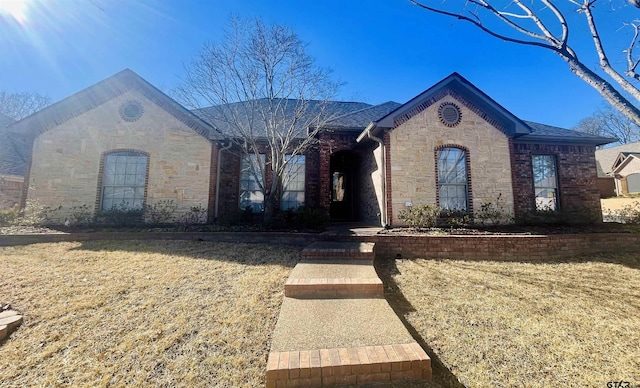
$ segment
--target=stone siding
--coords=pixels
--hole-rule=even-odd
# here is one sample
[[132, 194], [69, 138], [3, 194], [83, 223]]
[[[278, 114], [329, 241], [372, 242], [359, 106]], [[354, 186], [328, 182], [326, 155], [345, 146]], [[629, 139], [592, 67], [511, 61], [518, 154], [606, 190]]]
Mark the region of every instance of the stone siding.
[[598, 188], [594, 146], [557, 145], [513, 142], [514, 201], [517, 218], [535, 210], [535, 202], [533, 180], [532, 155], [554, 155], [557, 161], [560, 210], [569, 213], [573, 213], [581, 217], [589, 213], [597, 220], [602, 220], [600, 197]]
[[[178, 206], [176, 216], [186, 213], [194, 206], [208, 208], [212, 150], [212, 143], [188, 127], [137, 91], [130, 91], [37, 136], [34, 142], [27, 198], [37, 200], [42, 204], [52, 208], [63, 207], [54, 216], [58, 222], [70, 216], [70, 209], [75, 206], [88, 205], [94, 210], [98, 210], [100, 205], [100, 166], [103, 155], [112, 150], [137, 150], [149, 155], [146, 203], [150, 204], [163, 200], [173, 200]], [[128, 100], [138, 101], [142, 105], [144, 113], [138, 120], [131, 122], [122, 119], [119, 113], [120, 106]]]
[[[407, 208], [406, 201], [415, 204], [437, 204], [437, 185], [435, 151], [439, 147], [456, 145], [469, 150], [468, 155], [470, 180], [473, 184], [470, 196], [471, 209], [479, 209], [484, 201], [495, 201], [500, 193], [505, 203], [505, 210], [513, 215], [513, 196], [511, 176], [511, 162], [508, 137], [501, 131], [481, 117], [451, 95], [446, 95], [441, 99], [389, 132], [390, 160], [391, 187], [392, 225], [401, 225], [398, 215], [400, 211]], [[444, 125], [438, 117], [438, 108], [442, 102], [451, 102], [459, 105], [462, 115], [462, 121], [455, 127], [451, 128]]]

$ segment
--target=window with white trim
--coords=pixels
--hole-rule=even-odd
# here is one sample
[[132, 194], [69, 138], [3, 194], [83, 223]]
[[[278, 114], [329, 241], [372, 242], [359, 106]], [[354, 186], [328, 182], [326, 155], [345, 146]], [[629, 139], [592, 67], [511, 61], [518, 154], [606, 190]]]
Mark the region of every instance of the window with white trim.
[[148, 156], [141, 153], [127, 151], [109, 153], [104, 156], [102, 181], [101, 190], [101, 211], [107, 211], [115, 209], [122, 210], [132, 210], [142, 209], [144, 204], [145, 196]]
[[551, 155], [532, 155], [533, 176], [536, 210], [541, 211], [553, 211], [558, 210], [559, 206], [558, 199], [557, 165], [555, 156]]
[[262, 212], [264, 209], [264, 196], [261, 187], [264, 181], [260, 170], [260, 166], [265, 166], [265, 154], [248, 154], [243, 156], [241, 161], [240, 184], [240, 193], [239, 206], [242, 210], [249, 208], [254, 212]]
[[437, 177], [439, 200], [439, 205], [442, 209], [454, 211], [463, 211], [465, 212], [469, 210], [468, 202], [468, 175], [466, 163], [466, 152], [459, 148], [444, 148], [437, 151]]
[[306, 159], [304, 155], [286, 155], [287, 164], [285, 167], [283, 178], [283, 191], [281, 203], [281, 209], [284, 210], [296, 209], [304, 205], [305, 197], [305, 163]]

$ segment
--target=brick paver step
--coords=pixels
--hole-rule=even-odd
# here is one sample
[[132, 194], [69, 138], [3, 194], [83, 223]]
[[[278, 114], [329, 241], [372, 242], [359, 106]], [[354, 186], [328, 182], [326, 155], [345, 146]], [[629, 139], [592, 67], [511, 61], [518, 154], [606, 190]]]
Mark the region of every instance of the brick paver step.
[[302, 252], [302, 257], [305, 259], [358, 259], [373, 260], [375, 254], [374, 249], [375, 243], [349, 242], [338, 242], [320, 241], [312, 244], [304, 248]]
[[406, 380], [426, 380], [432, 378], [432, 373], [430, 359], [423, 349], [415, 342], [399, 344], [322, 349], [278, 352], [270, 352], [267, 367], [267, 387], [315, 387], [339, 385], [345, 384], [350, 385]]
[[384, 291], [382, 282], [379, 278], [371, 261], [346, 259], [330, 260], [303, 260], [293, 269], [285, 285], [285, 295], [289, 297], [304, 298], [334, 298], [357, 297], [368, 297], [383, 296]]

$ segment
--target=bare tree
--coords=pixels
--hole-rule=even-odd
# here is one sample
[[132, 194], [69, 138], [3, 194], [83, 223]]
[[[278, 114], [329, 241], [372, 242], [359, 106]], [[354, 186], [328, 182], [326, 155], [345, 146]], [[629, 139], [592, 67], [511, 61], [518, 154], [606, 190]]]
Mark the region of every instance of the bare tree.
[[574, 129], [583, 132], [595, 135], [616, 138], [621, 145], [640, 140], [640, 128], [631, 120], [609, 105], [606, 105], [594, 113], [593, 115], [582, 120]]
[[9, 93], [5, 91], [0, 91], [0, 113], [16, 121], [21, 119], [51, 104], [51, 99], [48, 97], [40, 95], [36, 93], [22, 92]]
[[[561, 57], [568, 65], [572, 72], [599, 92], [608, 103], [630, 120], [640, 127], [640, 109], [636, 106], [640, 101], [640, 90], [634, 82], [640, 80], [638, 69], [640, 58], [634, 51], [639, 44], [640, 30], [640, 20], [634, 18], [634, 14], [628, 7], [640, 8], [640, 0], [630, 0], [616, 8], [611, 0], [565, 0], [558, 6], [559, 1], [541, 0], [500, 2], [492, 0], [467, 0], [460, 11], [458, 2], [438, 2], [434, 7], [425, 1], [409, 0], [413, 4], [425, 10], [471, 23], [486, 33], [507, 42], [546, 49]], [[596, 23], [597, 11], [614, 12], [629, 19], [623, 24], [633, 32], [625, 51], [626, 57], [621, 68], [615, 68], [610, 61]], [[601, 75], [592, 69], [579, 58], [569, 39], [571, 30], [575, 36], [584, 25], [592, 40], [593, 49], [598, 58]], [[566, 16], [575, 13], [582, 15], [584, 24], [579, 21], [571, 25], [568, 20], [577, 20]], [[596, 10], [597, 5], [603, 6]]]
[[[330, 117], [327, 110], [328, 100], [336, 95], [339, 84], [331, 80], [331, 71], [326, 68], [318, 67], [306, 52], [306, 46], [292, 30], [279, 25], [266, 25], [260, 19], [246, 20], [232, 18], [220, 43], [207, 43], [197, 58], [186, 68], [183, 83], [174, 92], [175, 97], [189, 107], [193, 108], [216, 128], [220, 135], [228, 139], [235, 146], [230, 149], [245, 154], [253, 154], [257, 157], [246, 158], [250, 165], [252, 173], [264, 196], [264, 217], [266, 223], [270, 223], [279, 209], [286, 168], [292, 156], [303, 154], [314, 141], [316, 134]], [[264, 179], [267, 169], [271, 171], [271, 181]], [[268, 157], [260, 157], [260, 153], [267, 153]]]

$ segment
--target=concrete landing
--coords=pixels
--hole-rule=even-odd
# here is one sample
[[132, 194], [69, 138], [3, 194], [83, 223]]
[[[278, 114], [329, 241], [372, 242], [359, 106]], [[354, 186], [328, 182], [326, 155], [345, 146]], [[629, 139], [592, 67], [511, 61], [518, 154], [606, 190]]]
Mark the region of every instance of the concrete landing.
[[267, 368], [267, 387], [318, 387], [404, 380], [425, 380], [431, 378], [431, 365], [429, 357], [415, 341], [383, 297], [382, 283], [373, 266], [374, 244], [322, 242], [313, 244], [303, 251], [304, 260], [295, 267], [285, 285], [285, 296], [274, 333]]

